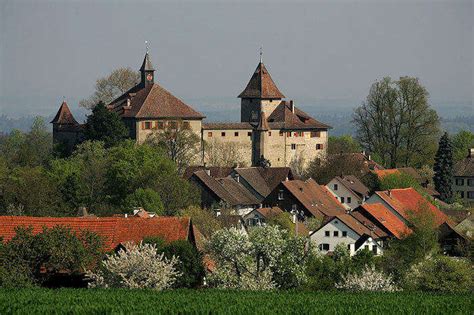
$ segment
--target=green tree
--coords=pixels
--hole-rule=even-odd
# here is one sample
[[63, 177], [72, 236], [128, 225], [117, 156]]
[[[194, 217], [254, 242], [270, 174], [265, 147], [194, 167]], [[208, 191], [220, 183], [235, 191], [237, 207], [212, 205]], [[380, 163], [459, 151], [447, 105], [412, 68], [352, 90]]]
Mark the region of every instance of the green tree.
[[135, 208], [140, 207], [144, 208], [147, 212], [153, 212], [159, 215], [163, 213], [164, 207], [161, 201], [160, 195], [155, 191], [149, 188], [145, 189], [139, 187], [136, 191], [126, 197], [124, 203], [123, 211], [127, 213], [130, 212]]
[[87, 121], [85, 126], [84, 135], [85, 140], [98, 141], [103, 141], [106, 147], [112, 147], [127, 138], [129, 133], [128, 130], [117, 113], [111, 111], [106, 108], [105, 104], [101, 100], [92, 110], [92, 114], [87, 117]]
[[99, 102], [103, 102], [107, 104], [111, 102], [116, 98], [123, 94], [139, 82], [140, 76], [138, 72], [130, 68], [119, 68], [114, 70], [107, 76], [99, 78], [96, 82], [94, 94], [88, 98], [80, 101], [79, 105], [85, 108], [90, 109], [94, 108]]
[[468, 152], [469, 149], [474, 147], [474, 133], [471, 132], [466, 130], [462, 130], [452, 137], [453, 154], [453, 158], [455, 162], [462, 160], [467, 156]]
[[383, 177], [380, 181], [380, 190], [385, 190], [407, 188], [411, 187], [417, 189], [415, 188], [420, 188], [420, 184], [411, 176], [408, 174], [401, 172], [397, 174], [391, 174]]
[[357, 140], [350, 135], [344, 135], [340, 136], [329, 136], [328, 141], [328, 154], [349, 153], [354, 153], [361, 152], [362, 148]]
[[440, 194], [440, 199], [448, 203], [452, 201], [453, 195], [452, 187], [453, 175], [453, 151], [451, 141], [447, 133], [446, 133], [440, 138], [438, 150], [436, 154], [434, 168], [434, 180], [435, 188]]
[[270, 225], [276, 225], [290, 233], [295, 233], [295, 225], [292, 221], [291, 214], [287, 212], [283, 212], [272, 216], [267, 219], [267, 223]]
[[197, 226], [204, 236], [208, 238], [212, 236], [215, 232], [223, 228], [221, 221], [219, 221], [215, 215], [211, 210], [207, 209], [203, 209], [197, 206], [191, 206], [181, 211], [180, 215], [187, 216], [191, 218], [194, 225]]
[[431, 109], [428, 103], [428, 92], [419, 82], [417, 78], [402, 77], [397, 81], [393, 81], [388, 76], [372, 85], [366, 102], [354, 110], [353, 121], [357, 129], [357, 138], [365, 149], [381, 157], [383, 164], [392, 168], [399, 166], [420, 166], [431, 162], [435, 149], [434, 142], [439, 132], [439, 119], [435, 110]]
[[368, 172], [368, 168], [364, 163], [364, 161], [351, 154], [333, 154], [328, 156], [328, 158], [324, 160], [317, 158], [310, 162], [304, 176], [309, 178], [310, 177], [317, 181], [320, 184], [326, 185], [331, 179], [337, 176], [346, 175], [354, 175], [360, 179]]

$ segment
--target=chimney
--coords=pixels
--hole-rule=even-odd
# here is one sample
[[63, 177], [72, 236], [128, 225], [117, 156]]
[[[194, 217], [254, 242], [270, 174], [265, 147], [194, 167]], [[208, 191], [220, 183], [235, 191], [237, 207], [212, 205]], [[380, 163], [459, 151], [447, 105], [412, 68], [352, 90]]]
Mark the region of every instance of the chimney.
[[369, 162], [370, 160], [371, 162], [371, 157], [370, 153], [367, 157]]
[[387, 193], [390, 198], [391, 196], [391, 190], [388, 190]]
[[240, 175], [236, 173], [235, 176], [235, 180], [238, 182], [240, 182]]
[[290, 100], [290, 109], [293, 114], [295, 112], [294, 108], [294, 104], [293, 100]]

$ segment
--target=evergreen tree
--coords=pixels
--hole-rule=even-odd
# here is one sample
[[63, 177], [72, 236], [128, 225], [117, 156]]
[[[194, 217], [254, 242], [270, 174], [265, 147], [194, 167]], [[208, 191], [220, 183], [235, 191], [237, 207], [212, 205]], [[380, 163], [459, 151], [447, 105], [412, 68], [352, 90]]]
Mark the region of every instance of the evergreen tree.
[[128, 136], [128, 130], [116, 113], [108, 110], [103, 102], [101, 101], [92, 109], [92, 114], [88, 116], [84, 135], [86, 140], [104, 141], [105, 147], [110, 147], [116, 145]]
[[453, 151], [452, 144], [447, 132], [440, 138], [438, 150], [435, 157], [434, 172], [434, 181], [436, 190], [440, 193], [440, 199], [446, 202], [451, 202], [453, 197], [452, 187], [453, 173]]

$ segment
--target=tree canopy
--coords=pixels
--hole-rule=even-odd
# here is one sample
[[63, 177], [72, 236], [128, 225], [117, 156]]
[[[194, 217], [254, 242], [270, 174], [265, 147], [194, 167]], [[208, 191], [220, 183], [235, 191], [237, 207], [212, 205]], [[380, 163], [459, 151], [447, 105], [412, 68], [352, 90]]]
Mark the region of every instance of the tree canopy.
[[411, 166], [420, 167], [425, 164], [431, 164], [436, 148], [436, 140], [439, 133], [439, 119], [436, 111], [432, 109], [428, 103], [428, 91], [422, 86], [417, 78], [407, 77], [401, 77], [398, 81], [394, 81], [390, 78], [386, 77], [372, 85], [366, 102], [354, 110], [353, 121], [357, 129], [357, 137], [364, 148], [370, 152], [380, 157], [384, 165], [393, 168], [401, 166]]

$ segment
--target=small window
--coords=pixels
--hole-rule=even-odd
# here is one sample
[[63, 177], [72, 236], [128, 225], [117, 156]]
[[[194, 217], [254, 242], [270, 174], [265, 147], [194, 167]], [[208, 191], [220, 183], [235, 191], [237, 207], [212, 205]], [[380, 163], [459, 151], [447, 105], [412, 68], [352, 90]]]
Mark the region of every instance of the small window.
[[239, 132], [234, 132], [234, 136], [237, 137], [239, 136]]
[[287, 137], [291, 137], [292, 133], [291, 132], [287, 132]]
[[299, 136], [299, 132], [294, 132], [294, 137], [298, 137]]
[[284, 200], [284, 191], [282, 190], [281, 189], [278, 193], [278, 200]]
[[279, 136], [283, 136], [284, 134], [283, 130], [282, 132], [281, 130], [279, 133]]
[[221, 132], [221, 136], [224, 137], [226, 136], [226, 133], [225, 132]]
[[377, 245], [373, 245], [372, 248], [373, 254], [375, 254], [376, 256], [377, 252]]
[[322, 150], [323, 148], [323, 144], [316, 144], [316, 150]]
[[296, 144], [291, 144], [291, 150], [296, 150]]
[[319, 249], [323, 251], [329, 251], [329, 244], [325, 243], [319, 245]]
[[364, 249], [369, 250], [369, 245], [366, 245], [365, 244]]
[[460, 198], [464, 198], [464, 191], [458, 191]]
[[268, 134], [268, 136], [271, 136], [271, 131], [269, 131]]
[[351, 197], [347, 197], [347, 202], [348, 204], [351, 203]]
[[463, 186], [464, 184], [464, 180], [463, 178], [459, 178], [455, 180], [457, 186]]
[[468, 191], [467, 194], [467, 198], [470, 199], [474, 199], [474, 191]]
[[330, 236], [330, 231], [325, 231], [325, 236], [328, 237]]
[[152, 129], [152, 122], [147, 121], [147, 122], [144, 123], [144, 129]]
[[336, 192], [338, 189], [338, 184], [334, 184], [334, 185], [333, 187]]
[[292, 211], [297, 211], [298, 209], [297, 204], [293, 204], [292, 207]]
[[183, 123], [183, 129], [191, 129], [190, 124], [190, 122], [186, 121], [184, 122]]
[[340, 199], [341, 203], [345, 203], [345, 198], [344, 197], [340, 197]]
[[212, 137], [212, 132], [208, 132], [208, 137]]
[[252, 132], [248, 132], [248, 136], [251, 137], [252, 136]]
[[347, 237], [347, 231], [342, 231], [342, 237]]
[[467, 185], [471, 187], [473, 187], [474, 185], [474, 179], [467, 179]]
[[338, 231], [334, 231], [333, 234], [334, 237], [338, 237], [339, 235]]
[[163, 130], [165, 127], [165, 125], [163, 121], [158, 121], [157, 124], [157, 128], [161, 130]]

